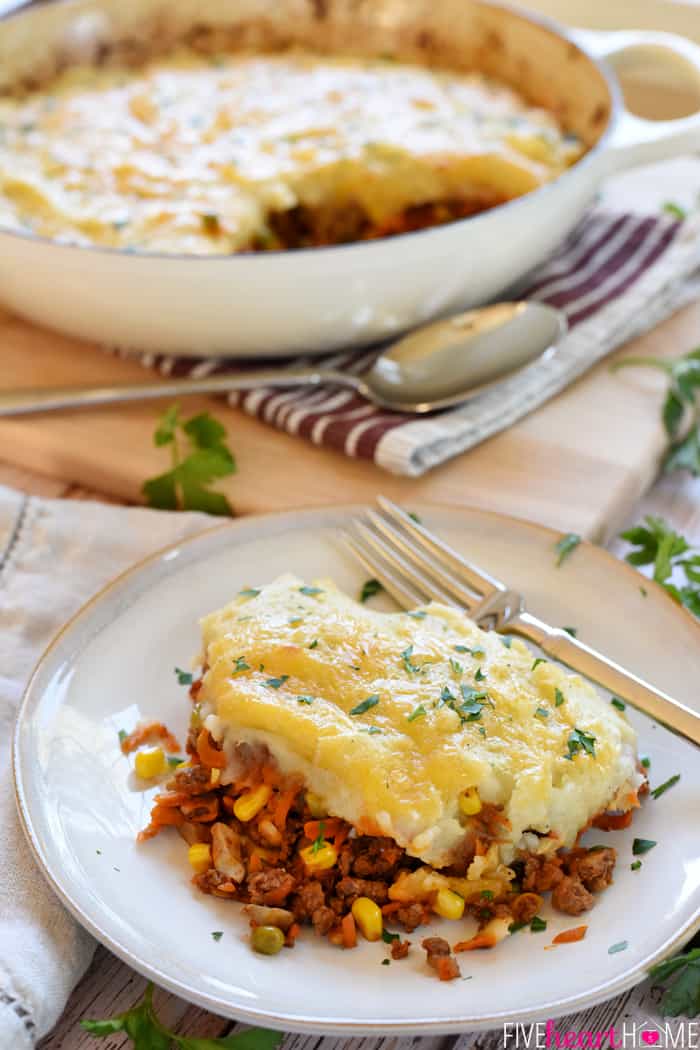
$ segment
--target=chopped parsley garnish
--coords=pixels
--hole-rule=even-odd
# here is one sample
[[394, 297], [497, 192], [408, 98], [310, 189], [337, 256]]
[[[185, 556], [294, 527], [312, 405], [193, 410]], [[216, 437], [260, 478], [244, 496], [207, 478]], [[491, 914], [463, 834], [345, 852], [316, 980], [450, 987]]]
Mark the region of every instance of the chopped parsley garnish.
[[482, 658], [486, 655], [484, 649], [480, 647], [476, 647], [472, 648], [464, 645], [455, 645], [454, 650], [459, 653], [465, 654], [463, 653], [469, 654], [476, 658]]
[[305, 585], [299, 588], [299, 592], [307, 596], [316, 596], [323, 593], [322, 589], [317, 587]]
[[535, 711], [535, 716], [544, 719], [548, 719], [549, 713], [547, 709], [540, 706]]
[[564, 562], [575, 550], [581, 542], [581, 538], [578, 534], [572, 533], [567, 533], [561, 537], [555, 546], [555, 551], [557, 555], [556, 566], [561, 567]]
[[167, 756], [167, 763], [171, 768], [175, 768], [185, 761], [182, 757], [178, 756]]
[[528, 925], [526, 922], [518, 921], [519, 922], [514, 922], [509, 925], [508, 929], [511, 934], [513, 934], [524, 928]]
[[454, 674], [458, 676], [462, 675], [464, 670], [462, 664], [454, 658], [450, 657], [450, 666]]
[[382, 960], [381, 965], [385, 966], [389, 966], [391, 964], [391, 960], [388, 958], [386, 958]]
[[120, 729], [118, 732], [118, 737], [120, 744], [123, 744], [129, 735], [126, 730]]
[[275, 689], [279, 689], [288, 679], [290, 675], [283, 675], [267, 679], [264, 684], [268, 688]]
[[424, 610], [416, 610], [412, 611], [409, 611], [405, 614], [415, 619], [422, 620], [427, 616], [427, 612]]
[[562, 705], [565, 702], [565, 698], [561, 690], [557, 686], [555, 689], [555, 706], [558, 707]]
[[547, 921], [536, 915], [530, 922], [530, 928], [532, 932], [543, 932], [547, 927]]
[[379, 694], [373, 694], [353, 707], [349, 712], [349, 716], [355, 716], [363, 714], [372, 708], [378, 705], [379, 701]]
[[[233, 510], [225, 494], [211, 489], [211, 482], [236, 473], [236, 461], [228, 445], [225, 426], [208, 413], [201, 413], [183, 422], [178, 405], [174, 404], [160, 417], [154, 435], [154, 442], [157, 447], [170, 446], [170, 469], [146, 481], [141, 488], [149, 507], [167, 510], [195, 510], [217, 515], [232, 516]], [[182, 442], [188, 443], [183, 450]]]
[[673, 201], [665, 201], [662, 206], [662, 210], [676, 219], [680, 221], [684, 220], [687, 216], [687, 211], [675, 202]]
[[363, 583], [360, 594], [360, 602], [364, 603], [383, 590], [383, 585], [375, 578], [370, 578]]
[[575, 727], [571, 732], [567, 742], [568, 752], [567, 758], [573, 759], [574, 756], [582, 751], [595, 758], [595, 736], [591, 735]]
[[311, 650], [315, 649], [318, 645], [318, 639], [314, 639], [310, 644], [308, 647], [310, 651]]
[[420, 703], [410, 714], [407, 719], [408, 722], [412, 722], [417, 719], [426, 715], [426, 710], [424, 706]]
[[666, 781], [654, 789], [650, 793], [653, 799], [657, 799], [681, 780], [681, 774], [675, 774]]
[[578, 633], [577, 628], [570, 626], [563, 626], [563, 630], [576, 639]]
[[234, 674], [240, 673], [250, 669], [250, 665], [248, 664], [243, 656], [239, 656], [236, 660], [234, 664], [233, 671]]
[[489, 890], [482, 890], [480, 895], [482, 899], [488, 900], [492, 900], [494, 896], [493, 891]]
[[620, 699], [616, 697], [612, 697], [610, 702], [612, 706], [613, 706], [620, 711], [626, 711], [626, 704]]
[[408, 512], [408, 515], [412, 520], [418, 524], [422, 524], [421, 520], [418, 515], [414, 512]]
[[507, 649], [511, 648], [513, 640], [511, 636], [502, 636], [501, 639], [502, 643]]
[[219, 941], [220, 941], [223, 936], [223, 931], [212, 931], [211, 935], [213, 940], [218, 942]]
[[630, 864], [630, 869], [631, 871], [635, 871], [639, 870], [642, 866], [642, 861], [640, 860], [636, 860]]
[[642, 756], [640, 759], [640, 763], [644, 769], [650, 769], [651, 762], [650, 758], [647, 756]]
[[299, 695], [296, 699], [299, 704], [307, 705], [311, 705], [315, 699], [311, 696], [307, 695]]
[[474, 675], [475, 681], [484, 681], [487, 677], [483, 672], [481, 667], [479, 667]]
[[381, 733], [381, 729], [376, 726], [370, 726], [368, 727], [361, 727], [360, 731], [368, 733], [370, 735], [376, 735]]
[[248, 597], [252, 598], [257, 596], [261, 593], [260, 589], [252, 588], [246, 588], [238, 592], [240, 596]]
[[319, 825], [319, 832], [311, 847], [311, 852], [315, 855], [325, 845], [325, 822], [321, 821]]
[[448, 686], [444, 686], [441, 693], [440, 698], [440, 703], [450, 704], [450, 702], [456, 701], [456, 698]]
[[540, 664], [548, 662], [543, 658], [536, 658], [533, 663], [530, 671], [534, 671]]
[[409, 645], [400, 655], [406, 670], [410, 673], [417, 673], [420, 671], [420, 667], [412, 662], [411, 659], [413, 651], [413, 645]]
[[187, 672], [175, 666], [174, 671], [180, 686], [188, 686], [192, 684], [193, 680], [193, 675], [191, 672]]
[[624, 940], [611, 945], [608, 949], [608, 955], [616, 954], [620, 952], [625, 951], [629, 946], [628, 941]]
[[386, 944], [391, 944], [395, 941], [400, 940], [400, 934], [390, 932], [383, 928], [382, 933], [382, 939]]
[[632, 852], [634, 856], [644, 855], [651, 850], [657, 845], [657, 841], [639, 838], [634, 838], [632, 846]]
[[661, 982], [677, 973], [676, 979], [665, 992], [661, 1000], [660, 1009], [663, 1015], [676, 1017], [682, 1015], [693, 1018], [700, 1012], [700, 948], [696, 948], [669, 958], [651, 968], [649, 974], [656, 982]]

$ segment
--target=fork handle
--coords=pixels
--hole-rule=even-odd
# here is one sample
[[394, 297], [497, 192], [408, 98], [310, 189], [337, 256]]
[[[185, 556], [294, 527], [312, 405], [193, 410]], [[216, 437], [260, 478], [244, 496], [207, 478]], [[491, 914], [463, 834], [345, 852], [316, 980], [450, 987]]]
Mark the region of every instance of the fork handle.
[[700, 745], [700, 715], [693, 710], [625, 670], [614, 662], [561, 629], [553, 628], [526, 612], [522, 612], [508, 622], [508, 630], [523, 636], [536, 643], [547, 654], [592, 680], [673, 731]]

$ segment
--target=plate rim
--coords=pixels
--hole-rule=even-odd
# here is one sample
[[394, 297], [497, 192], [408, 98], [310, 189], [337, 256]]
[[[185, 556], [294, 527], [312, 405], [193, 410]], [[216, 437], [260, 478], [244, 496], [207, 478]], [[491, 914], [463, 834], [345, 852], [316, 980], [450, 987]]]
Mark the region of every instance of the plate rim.
[[[348, 1018], [277, 1014], [264, 1009], [233, 1005], [227, 999], [201, 990], [134, 954], [128, 946], [104, 930], [61, 883], [61, 867], [46, 856], [32, 822], [30, 808], [24, 789], [20, 738], [27, 712], [34, 699], [35, 684], [64, 638], [90, 616], [95, 606], [128, 584], [131, 578], [184, 548], [206, 543], [220, 534], [246, 529], [263, 520], [274, 519], [284, 527], [285, 519], [298, 524], [299, 518], [319, 527], [328, 526], [328, 519], [346, 518], [366, 509], [367, 504], [341, 504], [251, 515], [209, 527], [164, 546], [139, 559], [98, 589], [58, 630], [40, 656], [28, 680], [18, 708], [11, 740], [11, 768], [16, 807], [22, 831], [43, 878], [69, 912], [96, 940], [138, 973], [187, 1001], [225, 1017], [253, 1025], [306, 1034], [358, 1036], [369, 1035], [433, 1035], [496, 1029], [509, 1023], [529, 1024], [545, 1016], [552, 1019], [574, 1012], [578, 1012], [630, 990], [647, 977], [649, 968], [669, 955], [700, 930], [700, 903], [681, 928], [653, 951], [612, 981], [607, 980], [577, 995], [554, 999], [523, 1011], [502, 1010], [487, 1017], [458, 1016], [433, 1019], [427, 1017], [398, 1021], [367, 1019], [359, 1021]], [[477, 516], [507, 523], [519, 529], [545, 535], [554, 543], [562, 536], [561, 531], [527, 519], [482, 508], [416, 500], [418, 511], [445, 511], [456, 516]], [[633, 577], [636, 585], [641, 574], [627, 562], [585, 538], [580, 542], [588, 554], [614, 565], [615, 571]], [[670, 597], [660, 585], [649, 579], [644, 587], [694, 629], [700, 643], [700, 622]]]

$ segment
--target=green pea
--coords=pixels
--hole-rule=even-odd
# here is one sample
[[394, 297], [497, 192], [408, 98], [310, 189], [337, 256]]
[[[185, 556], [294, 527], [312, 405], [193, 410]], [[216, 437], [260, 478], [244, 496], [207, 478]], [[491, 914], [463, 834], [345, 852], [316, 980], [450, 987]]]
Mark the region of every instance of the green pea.
[[285, 939], [284, 935], [280, 929], [274, 926], [258, 926], [253, 928], [251, 936], [251, 940], [252, 948], [257, 952], [268, 955], [275, 955], [281, 950], [285, 943]]

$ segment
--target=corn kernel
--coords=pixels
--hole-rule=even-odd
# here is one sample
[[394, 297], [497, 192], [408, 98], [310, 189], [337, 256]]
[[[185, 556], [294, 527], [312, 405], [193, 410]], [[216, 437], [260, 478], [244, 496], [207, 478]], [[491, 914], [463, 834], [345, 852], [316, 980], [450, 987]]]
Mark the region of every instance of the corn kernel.
[[433, 910], [439, 915], [444, 918], [454, 920], [461, 919], [463, 915], [465, 907], [465, 902], [463, 898], [456, 893], [449, 889], [441, 888], [437, 894], [433, 906]]
[[151, 779], [163, 774], [167, 768], [166, 756], [160, 746], [152, 749], [137, 751], [135, 758], [135, 771], [138, 776], [144, 779]]
[[468, 788], [460, 797], [459, 802], [459, 806], [462, 813], [467, 816], [472, 816], [477, 814], [482, 810], [482, 805], [477, 788]]
[[313, 792], [307, 790], [305, 797], [306, 803], [313, 818], [316, 819], [321, 818], [327, 815], [327, 808], [320, 796]]
[[330, 869], [337, 863], [338, 856], [336, 850], [333, 845], [328, 842], [324, 842], [318, 849], [314, 844], [299, 851], [307, 871], [312, 872]]
[[201, 874], [209, 870], [212, 866], [212, 857], [210, 844], [205, 843], [195, 843], [188, 848], [188, 859], [191, 866], [197, 874]]
[[359, 897], [354, 902], [351, 909], [353, 917], [365, 939], [369, 941], [378, 941], [382, 935], [383, 925], [382, 913], [378, 905], [368, 897]]
[[243, 794], [235, 801], [233, 809], [235, 817], [242, 822], [248, 822], [254, 818], [263, 808], [267, 803], [270, 797], [272, 789], [268, 784], [261, 784], [256, 788]]

